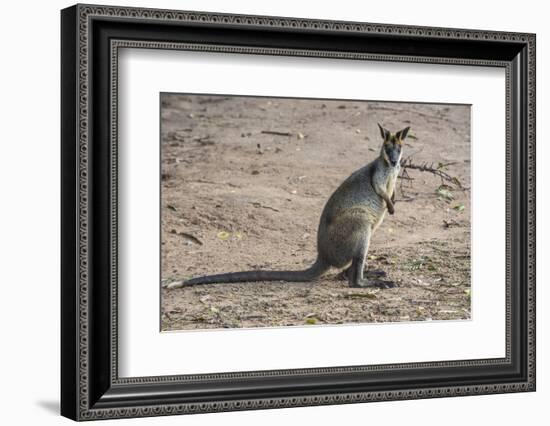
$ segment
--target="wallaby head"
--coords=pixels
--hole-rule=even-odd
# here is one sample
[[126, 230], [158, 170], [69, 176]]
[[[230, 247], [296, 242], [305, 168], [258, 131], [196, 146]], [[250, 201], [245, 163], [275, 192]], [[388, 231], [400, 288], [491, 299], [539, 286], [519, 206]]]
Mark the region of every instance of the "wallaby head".
[[381, 152], [381, 156], [386, 162], [390, 166], [395, 167], [400, 164], [401, 159], [403, 142], [408, 134], [410, 127], [407, 127], [395, 133], [392, 133], [379, 124], [378, 125], [384, 142], [382, 146]]

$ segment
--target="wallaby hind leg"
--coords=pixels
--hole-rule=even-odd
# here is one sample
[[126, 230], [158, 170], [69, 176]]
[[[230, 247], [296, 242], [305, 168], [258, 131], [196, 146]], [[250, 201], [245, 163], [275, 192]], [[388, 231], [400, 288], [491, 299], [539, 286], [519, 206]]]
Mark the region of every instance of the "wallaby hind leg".
[[[370, 240], [372, 232], [370, 228], [365, 232], [364, 238], [352, 260], [352, 264], [345, 272], [347, 275], [350, 288], [351, 287], [368, 287], [391, 288], [396, 286], [394, 282], [381, 280], [376, 278], [373, 279], [364, 279], [364, 270], [367, 264], [366, 259], [370, 243]], [[381, 275], [376, 273], [377, 271], [371, 271], [375, 273], [372, 274], [367, 273], [366, 275], [370, 278], [369, 275], [380, 276], [385, 276], [385, 272], [381, 271]]]
[[348, 278], [348, 282], [350, 287], [366, 287], [369, 285], [363, 277], [363, 270], [365, 261], [365, 257], [359, 254], [353, 258], [352, 264], [349, 269]]
[[352, 259], [352, 265], [346, 270], [349, 284], [350, 287], [364, 287], [368, 286], [367, 282], [364, 279], [364, 268], [366, 264], [366, 258], [368, 251], [372, 232], [370, 227], [365, 230], [363, 238], [359, 243], [356, 251]]

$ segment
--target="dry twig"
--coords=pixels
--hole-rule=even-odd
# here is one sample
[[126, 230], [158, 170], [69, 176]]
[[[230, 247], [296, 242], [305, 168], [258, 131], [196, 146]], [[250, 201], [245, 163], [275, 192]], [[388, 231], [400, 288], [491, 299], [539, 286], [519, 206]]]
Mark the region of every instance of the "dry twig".
[[447, 163], [443, 164], [441, 163], [436, 166], [432, 163], [428, 164], [428, 163], [417, 164], [413, 163], [412, 158], [408, 158], [403, 160], [401, 164], [402, 170], [403, 170], [402, 175], [405, 175], [407, 180], [411, 180], [410, 176], [406, 173], [407, 169], [411, 169], [431, 173], [441, 178], [442, 183], [449, 182], [461, 189], [465, 189], [457, 177], [451, 175], [444, 171], [444, 167], [451, 165], [456, 163]]
[[281, 136], [288, 136], [288, 137], [292, 136], [292, 133], [288, 132], [272, 131], [266, 130], [262, 130], [261, 133], [264, 134], [274, 135]]

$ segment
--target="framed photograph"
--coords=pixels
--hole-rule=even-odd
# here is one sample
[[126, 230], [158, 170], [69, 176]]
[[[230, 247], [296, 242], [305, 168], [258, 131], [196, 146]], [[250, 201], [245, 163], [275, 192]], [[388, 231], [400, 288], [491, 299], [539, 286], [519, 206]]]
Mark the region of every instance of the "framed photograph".
[[62, 343], [61, 412], [73, 420], [84, 420], [535, 391], [535, 34], [517, 33], [84, 5], [77, 5], [61, 11], [62, 89]]

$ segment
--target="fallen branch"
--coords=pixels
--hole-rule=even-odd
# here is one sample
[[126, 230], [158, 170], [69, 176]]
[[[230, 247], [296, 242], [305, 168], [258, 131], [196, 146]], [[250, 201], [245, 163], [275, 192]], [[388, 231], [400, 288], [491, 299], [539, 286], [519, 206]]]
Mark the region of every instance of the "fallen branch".
[[220, 185], [226, 185], [230, 187], [237, 188], [241, 188], [241, 186], [228, 182], [219, 182], [202, 179], [199, 179], [195, 180], [190, 180], [186, 182], [193, 183], [207, 184]]
[[407, 198], [412, 200], [413, 198], [407, 195], [404, 190], [403, 183], [406, 180], [410, 182], [410, 186], [412, 186], [412, 181], [415, 180], [411, 177], [410, 177], [406, 169], [404, 168], [403, 168], [401, 173], [398, 177], [401, 179], [400, 184], [400, 190], [403, 197]]
[[271, 210], [276, 212], [280, 212], [281, 211], [273, 207], [265, 205], [260, 204], [262, 203], [256, 202], [251, 202], [252, 205], [257, 208], [262, 208]]
[[407, 175], [401, 174], [403, 175], [399, 175], [398, 178], [401, 179], [411, 181], [415, 180], [413, 179], [415, 178], [411, 178], [407, 173]]
[[445, 166], [451, 165], [456, 163], [439, 164], [435, 167], [433, 163], [429, 164], [427, 163], [417, 164], [413, 163], [412, 158], [408, 157], [401, 162], [402, 171], [401, 175], [401, 179], [408, 180], [412, 180], [409, 175], [407, 171], [408, 169], [413, 170], [417, 170], [423, 172], [428, 172], [439, 177], [440, 177], [442, 184], [446, 182], [453, 184], [459, 188], [463, 190], [467, 190], [469, 188], [464, 188], [458, 178], [449, 174], [443, 170]]
[[271, 131], [267, 130], [262, 130], [261, 133], [263, 134], [267, 134], [281, 136], [287, 136], [289, 137], [293, 135], [292, 133], [288, 132]]
[[178, 232], [177, 230], [173, 229], [169, 232], [171, 233], [182, 237], [189, 241], [199, 245], [203, 245], [203, 242], [199, 239], [193, 235], [185, 232]]

